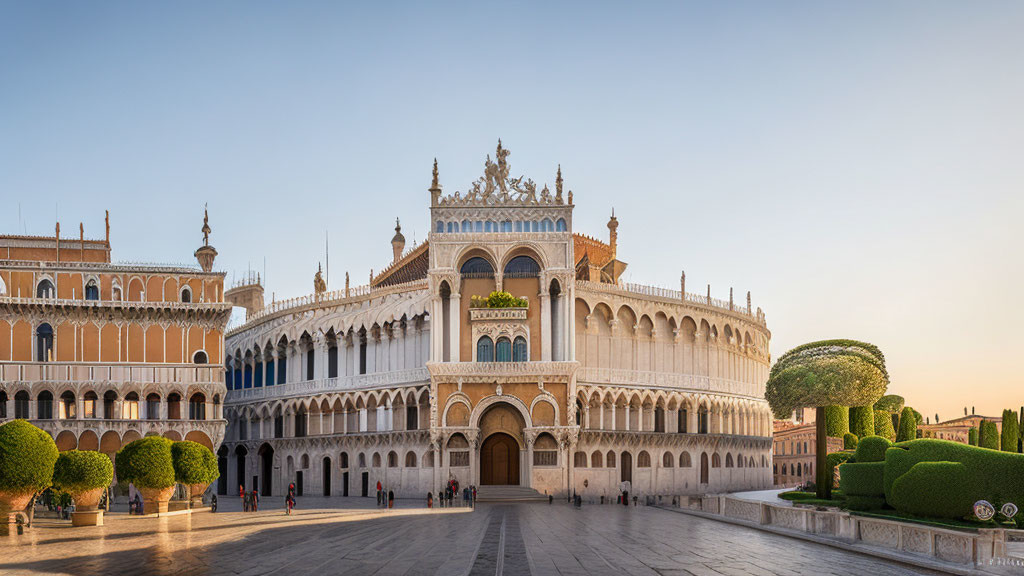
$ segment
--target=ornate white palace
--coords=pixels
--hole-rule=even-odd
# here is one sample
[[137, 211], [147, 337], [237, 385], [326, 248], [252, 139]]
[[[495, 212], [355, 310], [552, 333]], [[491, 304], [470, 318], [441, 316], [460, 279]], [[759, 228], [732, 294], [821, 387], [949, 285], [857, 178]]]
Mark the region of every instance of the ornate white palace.
[[[225, 298], [247, 309], [246, 323], [228, 332], [226, 345], [228, 431], [219, 455], [222, 471], [219, 492], [235, 494], [240, 486], [279, 496], [290, 481], [307, 494], [372, 495], [378, 481], [404, 497], [424, 497], [454, 477], [463, 485], [519, 484], [552, 494], [617, 495], [623, 481], [639, 495], [680, 495], [771, 487], [772, 416], [763, 394], [769, 367], [769, 334], [762, 311], [743, 304], [685, 292], [685, 274], [678, 291], [623, 283], [619, 279], [627, 264], [617, 259], [617, 219], [612, 215], [607, 243], [573, 232], [573, 192], [564, 194], [560, 167], [553, 192], [528, 179], [509, 177], [508, 150], [499, 143], [495, 160], [487, 158], [484, 175], [464, 194], [442, 195], [435, 161], [430, 193], [432, 226], [428, 241], [407, 251], [399, 225], [392, 241], [393, 263], [363, 286], [328, 292], [318, 271], [312, 295], [263, 306], [263, 288], [256, 279], [227, 291]], [[508, 291], [504, 303], [490, 293]]]

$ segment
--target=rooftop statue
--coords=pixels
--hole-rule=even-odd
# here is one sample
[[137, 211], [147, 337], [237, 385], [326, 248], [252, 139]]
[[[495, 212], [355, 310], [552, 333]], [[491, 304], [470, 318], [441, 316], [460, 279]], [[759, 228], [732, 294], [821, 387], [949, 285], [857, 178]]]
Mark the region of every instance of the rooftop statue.
[[[516, 178], [511, 177], [508, 159], [510, 151], [498, 140], [494, 161], [489, 154], [485, 159], [483, 176], [472, 183], [469, 189], [463, 194], [457, 191], [453, 194], [438, 199], [438, 206], [467, 206], [517, 204], [524, 205], [555, 205], [564, 203], [560, 192], [554, 195], [549, 192], [538, 197], [537, 184], [531, 179], [520, 176]], [[556, 187], [561, 190], [560, 167]]]

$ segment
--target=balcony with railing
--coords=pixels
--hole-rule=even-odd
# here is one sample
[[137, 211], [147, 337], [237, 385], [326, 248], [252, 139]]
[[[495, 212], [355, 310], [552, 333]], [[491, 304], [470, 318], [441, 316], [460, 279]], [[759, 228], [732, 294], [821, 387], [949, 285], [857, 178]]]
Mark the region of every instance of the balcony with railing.
[[140, 384], [180, 384], [184, 385], [210, 383], [224, 385], [224, 366], [210, 364], [156, 364], [110, 363], [50, 362], [0, 362], [0, 383], [92, 383], [115, 384], [129, 383]]
[[617, 385], [649, 389], [654, 388], [671, 389], [689, 392], [729, 394], [757, 398], [764, 398], [764, 385], [727, 379], [688, 374], [593, 367], [581, 367], [576, 375], [578, 384]]
[[710, 308], [718, 311], [747, 317], [751, 320], [762, 325], [766, 324], [763, 313], [732, 301], [713, 298], [709, 296], [690, 293], [684, 294], [680, 291], [661, 287], [630, 283], [613, 284], [581, 280], [577, 280], [577, 289], [588, 291], [614, 294], [630, 297], [640, 296], [657, 299], [664, 302], [683, 303]]
[[302, 397], [325, 393], [357, 391], [425, 384], [429, 382], [430, 377], [426, 368], [415, 368], [413, 369], [307, 380], [270, 386], [236, 389], [227, 392], [226, 404], [241, 403], [274, 398]]

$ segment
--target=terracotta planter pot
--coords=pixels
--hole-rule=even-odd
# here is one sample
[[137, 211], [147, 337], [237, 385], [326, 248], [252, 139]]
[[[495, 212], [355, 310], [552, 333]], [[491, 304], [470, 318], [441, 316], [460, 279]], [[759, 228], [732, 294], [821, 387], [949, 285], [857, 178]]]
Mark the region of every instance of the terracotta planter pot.
[[174, 486], [163, 488], [140, 488], [139, 491], [142, 494], [144, 502], [144, 513], [148, 514], [157, 513], [166, 513], [168, 510], [168, 503], [174, 491]]
[[189, 485], [189, 491], [191, 504], [190, 507], [194, 508], [202, 506], [202, 498], [203, 494], [209, 485], [209, 482], [204, 484], [197, 484]]
[[102, 495], [105, 490], [103, 487], [72, 494], [76, 506], [76, 510], [84, 511], [91, 511], [96, 510]]
[[0, 512], [14, 512], [24, 510], [29, 504], [34, 496], [34, 492], [12, 492], [0, 490]]

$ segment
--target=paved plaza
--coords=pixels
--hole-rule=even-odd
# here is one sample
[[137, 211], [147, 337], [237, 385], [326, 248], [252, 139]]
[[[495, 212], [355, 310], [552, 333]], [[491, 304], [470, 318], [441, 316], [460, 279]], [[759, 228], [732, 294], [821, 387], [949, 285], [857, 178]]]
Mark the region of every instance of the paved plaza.
[[242, 513], [233, 498], [221, 503], [220, 512], [152, 518], [112, 515], [104, 527], [78, 528], [41, 518], [30, 534], [0, 544], [0, 574], [122, 574], [145, 575], [241, 574], [506, 575], [749, 575], [878, 576], [931, 573], [825, 546], [657, 508], [590, 505], [576, 510], [565, 504], [479, 505], [475, 511], [463, 508], [425, 510], [418, 502], [404, 501], [391, 511], [376, 510], [372, 499], [344, 498], [304, 498], [294, 516], [285, 516], [276, 498], [256, 513]]

